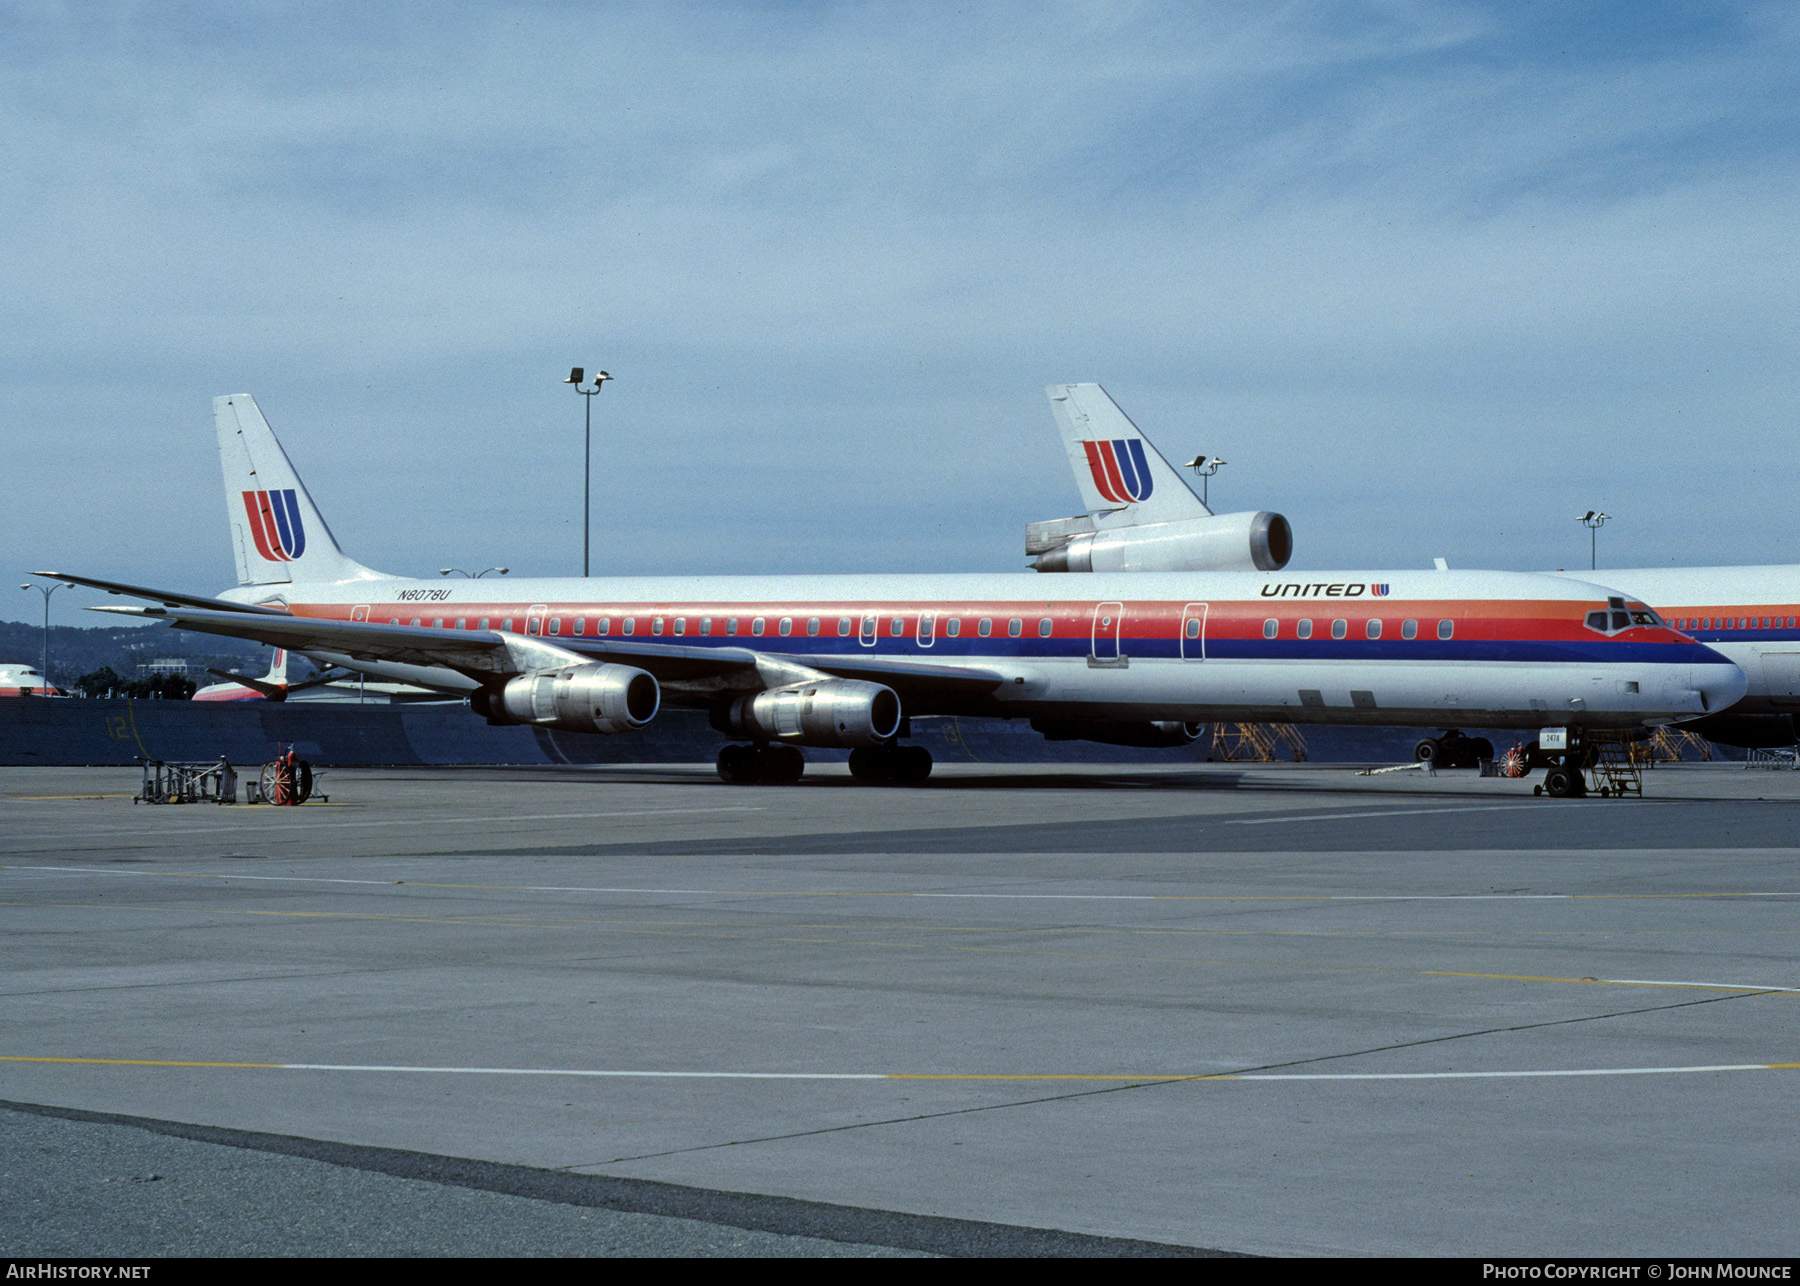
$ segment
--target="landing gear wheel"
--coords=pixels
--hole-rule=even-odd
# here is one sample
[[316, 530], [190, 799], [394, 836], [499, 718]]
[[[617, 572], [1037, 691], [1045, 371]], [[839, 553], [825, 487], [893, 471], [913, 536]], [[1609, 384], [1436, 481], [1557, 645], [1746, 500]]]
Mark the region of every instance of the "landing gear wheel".
[[1442, 746], [1438, 740], [1433, 738], [1426, 738], [1419, 741], [1414, 748], [1415, 761], [1436, 765], [1442, 762]]
[[718, 754], [716, 766], [719, 777], [728, 784], [753, 784], [757, 779], [756, 747], [745, 745], [726, 745]]
[[1544, 784], [1545, 792], [1555, 798], [1568, 798], [1580, 794], [1580, 779], [1577, 770], [1559, 764], [1548, 771]]
[[861, 781], [898, 784], [922, 782], [928, 778], [934, 764], [929, 751], [920, 746], [883, 745], [852, 750], [849, 760], [849, 768], [853, 777]]
[[921, 746], [905, 746], [896, 748], [895, 752], [898, 765], [896, 780], [911, 783], [918, 783], [929, 779], [933, 766], [933, 759], [929, 751]]
[[805, 759], [798, 748], [782, 743], [756, 747], [755, 752], [758, 780], [765, 784], [778, 785], [789, 785], [800, 781], [805, 769]]
[[1495, 756], [1495, 749], [1491, 741], [1485, 738], [1477, 738], [1470, 743], [1473, 757], [1477, 763], [1483, 760], [1493, 760]]
[[887, 747], [859, 747], [851, 750], [848, 759], [848, 768], [853, 778], [867, 782], [884, 782], [889, 780]]

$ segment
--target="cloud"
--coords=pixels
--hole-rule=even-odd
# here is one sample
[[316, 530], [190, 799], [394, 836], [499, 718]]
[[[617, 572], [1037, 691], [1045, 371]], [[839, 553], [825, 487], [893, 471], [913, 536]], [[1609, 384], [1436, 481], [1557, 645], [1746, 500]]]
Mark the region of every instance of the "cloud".
[[369, 6], [78, 6], [0, 11], [0, 281], [0, 443], [30, 479], [0, 518], [0, 540], [20, 558], [212, 589], [229, 580], [206, 408], [215, 392], [256, 392], [345, 541], [368, 563], [410, 572], [470, 558], [552, 573], [579, 560], [579, 409], [555, 379], [576, 361], [619, 375], [600, 400], [597, 529], [621, 571], [1022, 567], [1020, 526], [1075, 506], [1039, 391], [1046, 382], [1099, 378], [1171, 453], [1204, 447], [1234, 461], [1217, 486], [1229, 504], [1280, 509], [1294, 519], [1305, 564], [1559, 566], [1585, 551], [1572, 514], [1599, 504], [1620, 517], [1601, 542], [1632, 561], [1797, 559], [1784, 469], [1794, 402], [1795, 24], [1782, 6], [1589, 8], [1554, 20], [1499, 4], [1069, 5], [963, 13], [945, 6], [445, 6], [428, 21]]

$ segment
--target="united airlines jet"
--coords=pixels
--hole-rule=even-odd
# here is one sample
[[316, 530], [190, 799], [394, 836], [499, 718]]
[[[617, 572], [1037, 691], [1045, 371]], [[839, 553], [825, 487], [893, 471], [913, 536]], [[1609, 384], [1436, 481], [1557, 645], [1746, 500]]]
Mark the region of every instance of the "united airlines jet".
[[[850, 771], [864, 781], [920, 780], [931, 771], [929, 752], [906, 742], [911, 717], [957, 714], [1029, 719], [1045, 735], [1133, 745], [1183, 745], [1209, 720], [1522, 728], [1631, 729], [1701, 716], [1738, 700], [1746, 680], [1735, 664], [1641, 608], [1627, 629], [1596, 628], [1590, 618], [1626, 608], [1616, 591], [1559, 577], [1497, 572], [1330, 571], [1293, 574], [1267, 569], [1045, 577], [1037, 574], [692, 576], [433, 581], [381, 574], [347, 557], [251, 397], [239, 393], [214, 400], [238, 586], [212, 598], [57, 573], [45, 574], [156, 604], [95, 609], [164, 620], [181, 629], [249, 639], [303, 653], [319, 664], [461, 693], [487, 721], [601, 734], [641, 729], [668, 703], [705, 710], [726, 740], [717, 767], [727, 781], [793, 782], [804, 772], [800, 746], [851, 748]], [[1270, 539], [1274, 524], [1245, 523], [1243, 540]]]
[[[1081, 516], [1028, 525], [1027, 550], [1038, 570], [1047, 572], [1122, 570], [1196, 571], [1285, 565], [1294, 540], [1287, 519], [1272, 513], [1212, 514], [1178, 473], [1097, 383], [1048, 386], [1051, 408], [1078, 487], [1090, 512]], [[1619, 616], [1626, 603], [1597, 610], [1590, 620], [1595, 628], [1624, 629], [1645, 620], [1643, 603], [1654, 604], [1666, 622], [1732, 660], [1746, 673], [1747, 693], [1726, 713], [1717, 709], [1691, 726], [1711, 739], [1742, 746], [1792, 745], [1797, 738], [1793, 717], [1800, 709], [1800, 565], [1607, 570], [1603, 578], [1630, 597], [1635, 615]]]

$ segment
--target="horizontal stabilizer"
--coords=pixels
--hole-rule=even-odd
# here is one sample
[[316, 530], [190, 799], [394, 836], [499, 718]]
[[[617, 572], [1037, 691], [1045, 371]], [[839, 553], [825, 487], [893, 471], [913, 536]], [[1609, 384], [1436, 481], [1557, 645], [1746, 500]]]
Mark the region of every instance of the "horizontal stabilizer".
[[254, 678], [234, 672], [208, 667], [207, 672], [215, 676], [241, 685], [259, 693], [271, 700], [283, 700], [290, 689], [288, 685], [268, 682], [259, 677]]

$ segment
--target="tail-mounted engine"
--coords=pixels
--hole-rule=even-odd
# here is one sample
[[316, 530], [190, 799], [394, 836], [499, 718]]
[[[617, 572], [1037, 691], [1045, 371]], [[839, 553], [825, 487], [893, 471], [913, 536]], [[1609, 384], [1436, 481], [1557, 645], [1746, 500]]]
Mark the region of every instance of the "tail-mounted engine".
[[714, 708], [711, 722], [719, 731], [760, 740], [780, 741], [822, 747], [862, 747], [883, 744], [896, 736], [901, 724], [901, 703], [896, 693], [886, 686], [866, 681], [840, 679], [790, 685], [731, 700]]
[[1285, 566], [1293, 553], [1293, 530], [1283, 515], [1267, 512], [1249, 512], [1182, 519], [1160, 523], [1098, 528], [1089, 515], [1027, 525], [1026, 552], [1039, 572], [1098, 572], [1131, 571], [1278, 570]]
[[645, 671], [621, 665], [596, 663], [532, 673], [513, 678], [500, 689], [484, 689], [471, 696], [471, 706], [492, 724], [524, 724], [590, 733], [616, 733], [636, 730], [650, 722], [660, 707], [660, 689], [655, 677]]
[[1083, 740], [1112, 745], [1151, 748], [1180, 747], [1191, 743], [1204, 733], [1206, 724], [1171, 721], [1134, 722], [1126, 721], [1032, 719], [1031, 727], [1050, 741]]

